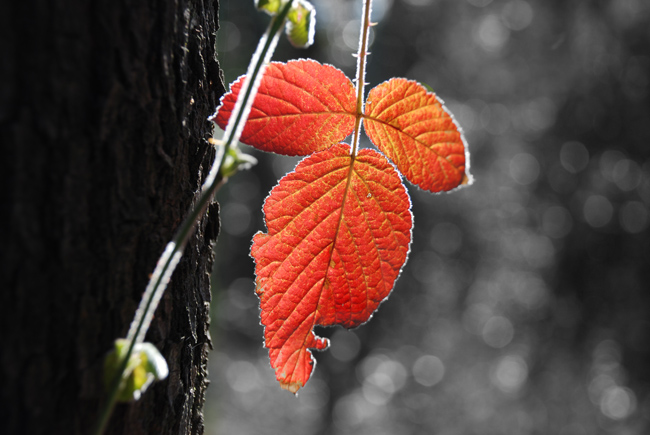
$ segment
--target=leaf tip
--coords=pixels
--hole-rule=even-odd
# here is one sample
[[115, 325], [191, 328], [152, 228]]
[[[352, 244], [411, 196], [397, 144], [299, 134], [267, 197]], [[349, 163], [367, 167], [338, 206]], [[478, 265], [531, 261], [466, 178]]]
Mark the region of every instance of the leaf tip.
[[280, 384], [281, 388], [286, 390], [294, 394], [294, 395], [297, 394], [298, 390], [303, 387], [303, 384], [299, 382], [292, 382], [284, 383], [286, 382], [281, 382]]
[[467, 173], [464, 173], [460, 185], [463, 186], [468, 186], [472, 184], [473, 184], [473, 177]]

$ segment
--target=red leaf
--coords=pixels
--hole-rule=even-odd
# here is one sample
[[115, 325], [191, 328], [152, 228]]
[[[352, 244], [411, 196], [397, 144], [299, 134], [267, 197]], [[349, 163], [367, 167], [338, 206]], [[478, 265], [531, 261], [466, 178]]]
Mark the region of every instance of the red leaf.
[[412, 221], [409, 198], [398, 174], [385, 158], [374, 150], [364, 149], [353, 159], [348, 144], [340, 144], [304, 159], [291, 174], [286, 175], [272, 191], [264, 206], [268, 234], [257, 233], [250, 253], [256, 260], [257, 290], [260, 297], [261, 321], [265, 328], [265, 345], [269, 349], [271, 364], [282, 387], [295, 393], [310, 377], [314, 362], [310, 349], [326, 349], [328, 341], [315, 335], [312, 329], [317, 325], [341, 325], [350, 328], [364, 323], [388, 295], [407, 257], [411, 236]]
[[436, 96], [414, 81], [394, 78], [377, 86], [369, 92], [365, 110], [364, 127], [367, 134], [373, 143], [392, 160], [408, 180], [424, 189], [434, 192], [447, 191], [469, 182], [466, 172], [465, 145], [463, 136], [451, 115]]
[[[263, 77], [246, 124], [241, 136], [240, 141], [262, 150], [288, 155], [306, 155], [326, 149], [342, 140], [351, 133], [354, 126], [356, 106], [354, 86], [344, 73], [330, 65], [324, 65], [312, 60], [297, 60], [286, 63], [273, 62], [267, 68]], [[222, 98], [221, 105], [214, 120], [221, 128], [225, 128], [236, 101], [244, 76], [231, 85], [231, 90]]]

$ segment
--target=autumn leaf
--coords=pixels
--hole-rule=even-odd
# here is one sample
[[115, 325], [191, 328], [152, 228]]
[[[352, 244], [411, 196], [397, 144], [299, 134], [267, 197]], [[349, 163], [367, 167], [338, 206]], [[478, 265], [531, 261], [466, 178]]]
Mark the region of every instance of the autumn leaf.
[[[257, 291], [260, 298], [261, 320], [272, 366], [282, 387], [296, 393], [310, 378], [315, 361], [309, 349], [325, 350], [329, 341], [315, 335], [314, 326], [342, 325], [348, 329], [366, 322], [390, 292], [406, 260], [410, 242], [412, 222], [409, 198], [397, 169], [412, 183], [432, 192], [448, 191], [468, 182], [465, 141], [454, 119], [437, 97], [416, 82], [393, 78], [369, 91], [365, 114], [357, 114], [354, 86], [339, 69], [310, 60], [269, 64], [264, 76], [240, 141], [262, 150], [291, 155], [311, 155], [304, 160], [274, 188], [265, 203], [264, 210], [268, 233], [255, 234], [251, 251], [256, 263]], [[353, 156], [349, 145], [338, 143], [353, 131], [356, 118], [361, 118], [368, 136], [384, 155], [365, 148]], [[226, 125], [241, 86], [241, 78], [225, 96], [214, 120], [222, 127]], [[395, 163], [397, 170], [389, 163], [385, 155]]]
[[394, 78], [377, 86], [369, 92], [365, 109], [364, 128], [371, 141], [389, 158], [394, 162], [402, 174], [411, 182], [426, 190], [434, 192], [447, 191], [470, 181], [466, 173], [465, 145], [463, 137], [453, 118], [438, 98], [418, 83], [404, 79]]
[[[286, 63], [274, 62], [269, 65], [265, 73], [240, 140], [261, 150], [288, 155], [306, 155], [326, 149], [349, 135], [353, 129], [356, 109], [354, 85], [341, 71], [330, 65], [324, 65], [312, 60], [298, 60]], [[465, 152], [466, 144], [457, 123], [437, 96], [416, 82], [398, 78], [394, 78], [377, 86], [369, 92], [363, 116], [365, 130], [372, 142], [391, 160], [408, 180], [422, 188], [433, 192], [448, 191], [469, 182]], [[241, 88], [243, 76], [231, 86], [231, 91], [224, 96], [214, 121], [224, 129]]]
[[314, 360], [309, 349], [326, 349], [328, 340], [315, 336], [313, 329], [316, 325], [328, 326], [337, 324], [350, 328], [366, 322], [382, 301], [388, 296], [406, 258], [411, 238], [412, 221], [409, 198], [398, 174], [383, 156], [370, 149], [361, 150], [357, 156], [351, 156], [349, 144], [339, 144], [305, 159], [273, 189], [264, 206], [268, 232], [255, 235], [251, 252], [256, 260], [257, 290], [261, 300], [261, 320], [265, 328], [265, 345], [269, 349], [271, 364], [282, 387], [295, 393], [311, 376]]
[[[267, 68], [261, 82], [247, 122], [241, 136], [240, 141], [264, 151], [269, 151], [286, 155], [306, 155], [326, 149], [342, 140], [351, 133], [354, 126], [356, 102], [353, 83], [341, 71], [330, 65], [324, 65], [312, 60], [296, 60], [286, 63], [272, 62]], [[225, 128], [238, 96], [244, 76], [231, 85], [230, 91], [222, 98], [221, 105], [214, 120], [221, 128]]]

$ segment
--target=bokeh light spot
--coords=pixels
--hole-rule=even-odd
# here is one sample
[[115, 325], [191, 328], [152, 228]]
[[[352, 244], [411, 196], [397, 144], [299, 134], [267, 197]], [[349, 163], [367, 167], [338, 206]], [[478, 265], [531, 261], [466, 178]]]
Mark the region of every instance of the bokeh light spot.
[[531, 6], [527, 1], [521, 0], [513, 0], [505, 5], [502, 11], [502, 17], [505, 24], [509, 29], [517, 31], [523, 30], [529, 26], [533, 20], [534, 14], [533, 8]]
[[376, 416], [379, 411], [378, 407], [368, 402], [360, 391], [356, 390], [350, 394], [339, 399], [334, 406], [333, 413], [333, 419], [335, 426], [344, 431], [347, 431], [360, 425]]
[[538, 161], [533, 155], [526, 153], [519, 153], [511, 159], [509, 167], [511, 177], [518, 183], [522, 185], [528, 185], [536, 181], [540, 173], [540, 167]]
[[525, 124], [528, 129], [534, 132], [542, 132], [548, 129], [554, 125], [556, 121], [557, 109], [556, 103], [548, 97], [538, 97], [527, 103], [523, 109], [523, 115]]
[[252, 217], [250, 208], [246, 205], [238, 202], [230, 201], [223, 204], [221, 211], [221, 220], [222, 224], [221, 228], [227, 233], [234, 236], [240, 236], [247, 232], [251, 223]]
[[389, 402], [396, 389], [392, 379], [384, 373], [372, 373], [364, 382], [362, 388], [363, 395], [367, 401], [375, 405], [383, 405]]
[[219, 21], [219, 30], [217, 34], [217, 51], [222, 52], [228, 52], [236, 49], [240, 45], [241, 41], [241, 33], [237, 25], [232, 22], [228, 21]]
[[[372, 5], [371, 18], [372, 22], [381, 22], [390, 11], [393, 5], [393, 0], [375, 0]], [[432, 0], [419, 0], [424, 1], [431, 3]]]
[[488, 52], [497, 52], [501, 50], [508, 41], [510, 36], [510, 31], [502, 23], [498, 16], [493, 14], [489, 14], [482, 19], [476, 30], [475, 39], [478, 45]]
[[507, 355], [500, 359], [491, 374], [491, 379], [493, 384], [502, 391], [506, 393], [514, 393], [520, 390], [524, 384], [528, 376], [528, 366], [522, 357], [518, 355]]
[[[358, 20], [349, 20], [343, 28], [342, 36], [345, 46], [353, 52], [357, 53], [356, 52], [358, 48], [360, 31], [359, 24]], [[374, 32], [373, 28], [370, 28], [368, 36], [368, 46], [370, 47], [374, 40]]]
[[485, 324], [482, 331], [482, 337], [485, 343], [494, 348], [503, 348], [511, 342], [514, 336], [514, 329], [512, 323], [507, 318], [500, 316], [492, 316]]
[[443, 379], [445, 372], [445, 368], [443, 362], [437, 357], [433, 355], [425, 355], [418, 358], [413, 365], [412, 371], [415, 381], [424, 386], [429, 387], [436, 385]]
[[383, 354], [376, 354], [368, 357], [362, 362], [360, 371], [357, 375], [362, 383], [362, 389], [363, 395], [367, 401], [375, 405], [382, 405], [387, 403], [391, 398], [393, 394], [405, 385], [407, 376], [407, 372], [404, 366], [399, 362]]
[[542, 279], [536, 274], [523, 274], [522, 278], [516, 281], [515, 284], [514, 294], [517, 301], [526, 308], [531, 309], [536, 309], [542, 307], [547, 301], [549, 291], [543, 279]]
[[586, 222], [591, 226], [595, 228], [603, 227], [609, 223], [613, 214], [613, 207], [610, 201], [605, 197], [601, 195], [591, 195], [586, 199], [583, 209], [583, 214]]
[[229, 365], [226, 371], [226, 379], [231, 388], [237, 392], [244, 393], [260, 388], [260, 383], [258, 370], [251, 362], [243, 360], [244, 361], [235, 361]]
[[612, 172], [612, 178], [615, 184], [623, 191], [630, 191], [636, 188], [640, 184], [642, 177], [642, 173], [638, 164], [630, 159], [620, 159], [614, 166]]
[[240, 277], [234, 280], [228, 288], [228, 298], [229, 302], [239, 309], [244, 310], [252, 308], [258, 304], [258, 299], [254, 294], [255, 285], [253, 279]]
[[625, 156], [620, 151], [616, 150], [608, 150], [603, 152], [599, 160], [599, 164], [601, 173], [604, 178], [608, 181], [615, 182], [615, 169], [619, 163], [623, 160], [625, 160]]
[[470, 131], [474, 129], [477, 123], [477, 116], [474, 109], [469, 104], [455, 103], [447, 100], [447, 106], [451, 111], [461, 127], [463, 131]]
[[560, 161], [565, 170], [571, 173], [577, 173], [583, 170], [589, 162], [589, 153], [586, 147], [581, 142], [571, 141], [563, 144], [560, 153]]
[[486, 323], [492, 316], [492, 311], [490, 307], [481, 303], [477, 303], [469, 306], [463, 313], [462, 322], [465, 329], [469, 332], [478, 335], [480, 335]]
[[636, 398], [633, 392], [628, 388], [617, 386], [611, 386], [605, 390], [600, 402], [600, 409], [602, 413], [610, 419], [619, 420], [628, 417], [636, 408]]

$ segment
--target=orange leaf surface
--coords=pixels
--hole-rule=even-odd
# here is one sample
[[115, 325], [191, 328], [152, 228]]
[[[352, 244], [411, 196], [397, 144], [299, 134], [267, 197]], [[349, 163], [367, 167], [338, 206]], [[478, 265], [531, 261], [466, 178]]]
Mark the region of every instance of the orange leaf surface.
[[388, 296], [406, 260], [411, 238], [412, 219], [409, 198], [398, 174], [385, 158], [374, 150], [364, 149], [354, 158], [350, 155], [350, 145], [338, 144], [304, 160], [274, 188], [265, 203], [264, 210], [268, 233], [255, 235], [251, 253], [256, 262], [257, 290], [260, 297], [261, 321], [265, 328], [265, 345], [269, 349], [271, 364], [282, 387], [295, 393], [309, 379], [315, 362], [309, 349], [326, 349], [328, 341], [315, 335], [313, 329], [317, 325], [340, 325], [350, 328], [366, 322], [382, 301]]
[[465, 142], [460, 130], [452, 117], [435, 94], [429, 92], [417, 82], [394, 78], [375, 87], [369, 93], [365, 108], [364, 125], [365, 131], [372, 142], [395, 163], [397, 167], [408, 180], [426, 190], [434, 192], [447, 191], [470, 181], [466, 173]]
[[[356, 105], [354, 86], [343, 72], [330, 65], [324, 65], [312, 60], [297, 60], [286, 63], [272, 62], [266, 69], [240, 140], [261, 150], [288, 155], [306, 155], [326, 149], [342, 140], [351, 133], [354, 126]], [[244, 76], [231, 85], [231, 90], [222, 99], [221, 104], [213, 121], [224, 129], [234, 108]]]

